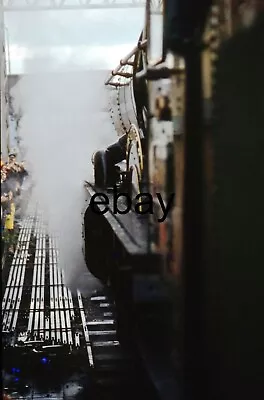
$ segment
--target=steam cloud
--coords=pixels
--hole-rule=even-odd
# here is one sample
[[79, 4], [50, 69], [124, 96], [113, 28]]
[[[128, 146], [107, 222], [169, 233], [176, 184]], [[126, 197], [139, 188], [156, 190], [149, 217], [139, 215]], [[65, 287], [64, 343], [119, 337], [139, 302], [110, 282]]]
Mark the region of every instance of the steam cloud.
[[107, 71], [88, 71], [75, 73], [53, 73], [25, 75], [18, 82], [12, 91], [15, 109], [22, 109], [21, 129], [19, 133], [23, 140], [23, 145], [27, 151], [26, 161], [30, 166], [35, 186], [34, 195], [48, 222], [50, 229], [58, 234], [58, 241], [61, 264], [65, 272], [67, 284], [72, 288], [78, 288], [84, 292], [90, 289], [89, 284], [91, 280], [84, 262], [82, 251], [82, 239], [81, 235], [82, 223], [81, 213], [84, 206], [84, 180], [93, 181], [91, 158], [94, 151], [104, 147], [116, 140], [116, 135], [112, 126], [107, 111], [107, 94], [104, 84]]

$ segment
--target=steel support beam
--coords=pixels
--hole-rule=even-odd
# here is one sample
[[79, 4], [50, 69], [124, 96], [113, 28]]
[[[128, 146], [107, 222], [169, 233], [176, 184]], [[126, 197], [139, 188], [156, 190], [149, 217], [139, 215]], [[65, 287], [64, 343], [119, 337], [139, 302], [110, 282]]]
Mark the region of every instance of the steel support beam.
[[[145, 6], [146, 0], [2, 0], [0, 3], [0, 7], [3, 3], [3, 9], [5, 12], [20, 11], [37, 11], [54, 10], [58, 10], [99, 9], [111, 9], [134, 8], [144, 8]], [[160, 0], [154, 0], [157, 5], [159, 4]]]

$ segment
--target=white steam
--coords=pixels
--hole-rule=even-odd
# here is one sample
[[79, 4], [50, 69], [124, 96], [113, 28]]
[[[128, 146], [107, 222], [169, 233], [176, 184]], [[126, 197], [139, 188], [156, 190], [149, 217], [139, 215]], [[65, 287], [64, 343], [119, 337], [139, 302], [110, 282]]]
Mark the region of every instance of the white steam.
[[45, 215], [51, 230], [58, 234], [58, 240], [61, 264], [64, 269], [67, 283], [82, 290], [87, 289], [84, 275], [87, 271], [82, 254], [82, 240], [81, 236], [82, 222], [81, 212], [84, 206], [84, 180], [93, 181], [93, 171], [91, 161], [92, 152], [100, 148], [104, 148], [117, 139], [107, 112], [107, 94], [104, 84], [106, 71], [89, 71], [77, 73], [43, 74], [29, 75], [22, 77], [12, 91], [15, 109], [21, 108], [23, 116], [19, 133], [23, 140], [23, 144], [27, 150], [26, 160], [32, 169], [32, 174], [35, 184], [34, 195]]

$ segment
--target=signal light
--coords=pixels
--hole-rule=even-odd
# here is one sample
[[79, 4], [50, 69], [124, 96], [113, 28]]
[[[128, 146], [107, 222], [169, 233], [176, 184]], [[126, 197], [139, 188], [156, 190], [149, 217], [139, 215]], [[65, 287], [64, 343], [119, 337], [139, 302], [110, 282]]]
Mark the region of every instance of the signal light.
[[16, 368], [13, 367], [11, 370], [12, 374], [20, 373], [20, 369]]
[[47, 364], [49, 360], [45, 357], [44, 357], [42, 358], [41, 359], [41, 363], [43, 364]]

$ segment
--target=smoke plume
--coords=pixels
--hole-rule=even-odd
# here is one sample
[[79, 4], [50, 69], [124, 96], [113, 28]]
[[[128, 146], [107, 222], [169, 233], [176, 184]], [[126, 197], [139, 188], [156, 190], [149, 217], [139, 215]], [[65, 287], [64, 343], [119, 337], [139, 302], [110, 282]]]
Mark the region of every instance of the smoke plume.
[[[19, 133], [23, 140], [23, 144], [27, 151], [27, 162], [30, 166], [33, 179], [35, 183], [34, 196], [43, 211], [51, 231], [57, 233], [61, 265], [65, 272], [66, 280], [70, 287], [77, 287], [84, 292], [89, 286], [89, 278], [82, 254], [82, 240], [81, 236], [82, 222], [81, 212], [84, 206], [84, 180], [93, 181], [93, 171], [91, 161], [91, 157], [94, 151], [105, 147], [117, 139], [111, 123], [107, 110], [107, 93], [103, 83], [108, 72], [104, 71], [88, 71], [75, 73], [42, 73], [23, 76], [12, 90], [15, 109], [22, 109], [21, 129]], [[97, 249], [100, 251], [100, 242]]]

